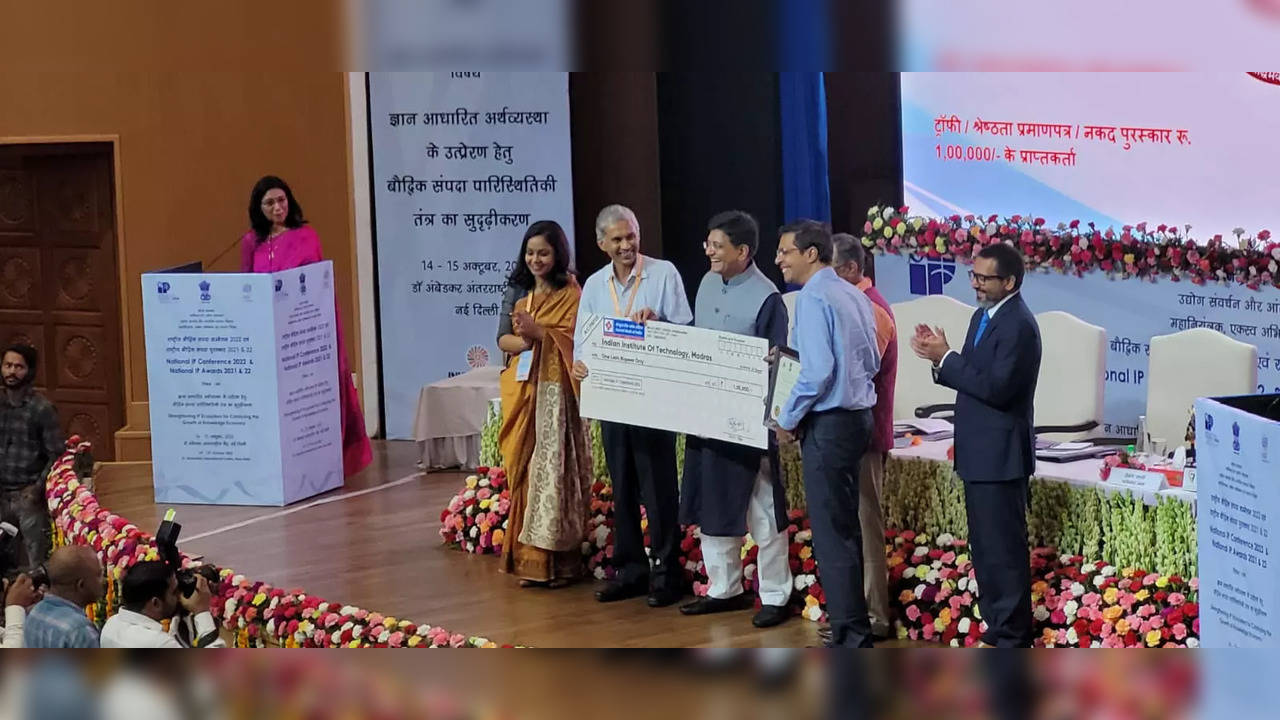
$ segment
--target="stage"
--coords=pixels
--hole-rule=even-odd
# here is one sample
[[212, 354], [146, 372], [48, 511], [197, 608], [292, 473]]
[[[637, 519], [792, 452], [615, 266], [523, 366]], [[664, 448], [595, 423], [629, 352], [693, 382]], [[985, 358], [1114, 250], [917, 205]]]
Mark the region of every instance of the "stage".
[[[797, 617], [769, 631], [753, 628], [750, 611], [695, 617], [681, 616], [677, 606], [650, 610], [642, 598], [606, 605], [593, 600], [597, 582], [584, 582], [561, 590], [521, 589], [515, 580], [497, 572], [497, 557], [467, 554], [441, 544], [439, 514], [462, 484], [465, 474], [457, 472], [420, 473], [415, 466], [419, 454], [414, 442], [374, 441], [374, 463], [339, 490], [284, 508], [173, 506], [183, 527], [181, 549], [212, 563], [288, 590], [298, 588], [331, 600], [411, 621], [443, 626], [453, 631], [486, 637], [497, 643], [549, 647], [803, 647], [819, 644], [816, 624]], [[101, 504], [152, 533], [167, 507], [154, 504], [149, 464], [104, 465], [95, 479]]]

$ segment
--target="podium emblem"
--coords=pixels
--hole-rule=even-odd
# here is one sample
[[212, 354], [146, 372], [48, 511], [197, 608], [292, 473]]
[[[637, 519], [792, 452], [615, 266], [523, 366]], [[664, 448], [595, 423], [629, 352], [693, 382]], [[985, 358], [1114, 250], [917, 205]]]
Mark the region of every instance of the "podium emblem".
[[201, 292], [201, 298], [202, 302], [209, 302], [211, 299], [211, 294], [210, 290], [211, 286], [208, 281], [201, 281], [199, 284], [199, 288]]

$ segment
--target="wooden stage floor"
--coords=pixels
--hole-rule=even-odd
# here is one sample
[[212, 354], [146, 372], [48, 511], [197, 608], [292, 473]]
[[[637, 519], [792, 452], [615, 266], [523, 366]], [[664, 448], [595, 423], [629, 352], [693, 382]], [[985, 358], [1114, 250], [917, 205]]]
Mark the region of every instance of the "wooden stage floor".
[[[498, 572], [495, 556], [475, 556], [445, 547], [438, 534], [440, 513], [466, 476], [456, 472], [417, 474], [416, 443], [375, 441], [373, 465], [348, 481], [345, 488], [288, 508], [174, 506], [183, 529], [182, 550], [203, 555], [205, 560], [285, 589], [300, 588], [331, 601], [349, 604], [403, 619], [443, 626], [451, 631], [487, 637], [494, 642], [546, 647], [804, 647], [818, 644], [817, 625], [796, 617], [776, 628], [760, 631], [750, 625], [751, 611], [685, 618], [676, 606], [650, 610], [642, 598], [606, 605], [593, 600], [597, 583], [587, 582], [557, 590], [519, 588], [515, 580]], [[95, 479], [101, 504], [151, 532], [168, 506], [154, 504], [149, 465], [107, 465]], [[317, 500], [329, 502], [297, 510]]]

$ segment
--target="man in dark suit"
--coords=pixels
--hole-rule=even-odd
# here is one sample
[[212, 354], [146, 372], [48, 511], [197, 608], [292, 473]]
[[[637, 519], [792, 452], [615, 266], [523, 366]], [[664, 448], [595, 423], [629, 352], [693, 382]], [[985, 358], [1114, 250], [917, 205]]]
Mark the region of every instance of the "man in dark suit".
[[1029, 478], [1035, 467], [1033, 404], [1041, 358], [1041, 344], [1037, 321], [1020, 296], [1025, 264], [1015, 248], [1002, 243], [985, 247], [975, 259], [969, 276], [980, 307], [971, 320], [962, 351], [952, 350], [942, 329], [918, 326], [910, 344], [917, 355], [934, 363], [934, 381], [956, 390], [954, 467], [964, 483], [970, 546], [979, 587], [979, 607], [988, 627], [982, 638], [984, 644], [1002, 647], [1030, 647], [1032, 640], [1029, 555], [1026, 518]]

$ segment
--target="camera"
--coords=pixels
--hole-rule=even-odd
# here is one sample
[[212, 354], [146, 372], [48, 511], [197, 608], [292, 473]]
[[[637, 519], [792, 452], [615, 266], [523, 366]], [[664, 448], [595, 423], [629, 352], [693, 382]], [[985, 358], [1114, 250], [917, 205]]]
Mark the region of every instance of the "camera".
[[[177, 546], [178, 538], [181, 532], [181, 525], [174, 522], [175, 512], [169, 509], [155, 535], [157, 547], [160, 557], [173, 571], [177, 579], [178, 592], [184, 597], [190, 598], [197, 588], [197, 574], [205, 574], [211, 588], [217, 586], [217, 569], [207, 565], [193, 568], [182, 567], [182, 556]], [[214, 574], [211, 580], [208, 575], [211, 570]]]

